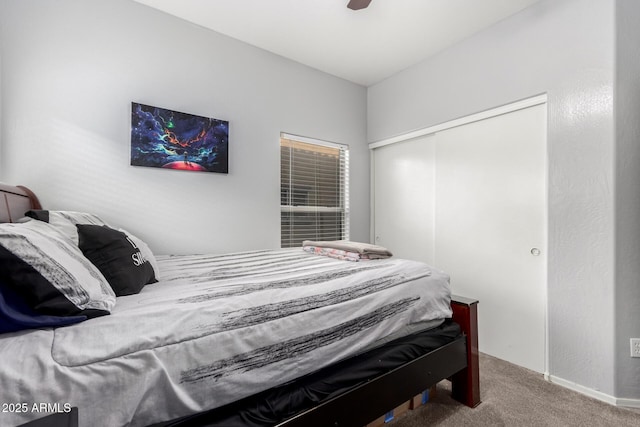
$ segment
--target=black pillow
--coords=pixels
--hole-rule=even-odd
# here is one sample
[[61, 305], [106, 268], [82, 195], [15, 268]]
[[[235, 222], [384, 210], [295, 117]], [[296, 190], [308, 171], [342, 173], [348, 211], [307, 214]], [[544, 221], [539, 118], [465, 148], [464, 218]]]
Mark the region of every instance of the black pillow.
[[117, 296], [129, 295], [139, 293], [143, 287], [147, 284], [156, 282], [153, 268], [150, 262], [145, 258], [132, 240], [124, 233], [104, 225], [97, 225], [77, 224], [79, 239], [79, 247], [85, 256], [97, 267], [107, 280]]
[[44, 315], [36, 312], [14, 291], [0, 279], [0, 333], [19, 331], [29, 329], [64, 326], [78, 323], [87, 319], [87, 316], [60, 316]]

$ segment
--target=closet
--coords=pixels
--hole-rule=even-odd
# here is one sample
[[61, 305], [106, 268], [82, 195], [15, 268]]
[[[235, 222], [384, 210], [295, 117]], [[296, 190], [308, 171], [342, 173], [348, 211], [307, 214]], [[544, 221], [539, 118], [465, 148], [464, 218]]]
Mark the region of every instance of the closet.
[[375, 243], [388, 247], [397, 256], [426, 262], [450, 274], [452, 293], [479, 300], [479, 343], [480, 351], [542, 373], [546, 372], [546, 237], [547, 233], [546, 130], [546, 98], [538, 98], [487, 112], [412, 134], [410, 138], [372, 144], [373, 225], [372, 230]]

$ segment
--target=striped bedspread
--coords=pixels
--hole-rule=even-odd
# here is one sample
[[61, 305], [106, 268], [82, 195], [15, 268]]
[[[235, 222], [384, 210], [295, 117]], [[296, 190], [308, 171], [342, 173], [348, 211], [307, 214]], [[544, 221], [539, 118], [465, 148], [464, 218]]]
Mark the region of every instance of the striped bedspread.
[[[140, 294], [118, 298], [113, 314], [68, 327], [0, 335], [0, 395], [2, 402], [49, 403], [79, 407], [80, 426], [145, 425], [217, 407], [288, 381], [363, 351], [412, 324], [451, 317], [448, 275], [421, 263], [392, 258], [354, 263], [311, 254], [297, 248], [217, 255], [159, 256], [160, 282], [145, 287]], [[14, 425], [43, 415], [42, 413], [0, 413], [0, 425]]]

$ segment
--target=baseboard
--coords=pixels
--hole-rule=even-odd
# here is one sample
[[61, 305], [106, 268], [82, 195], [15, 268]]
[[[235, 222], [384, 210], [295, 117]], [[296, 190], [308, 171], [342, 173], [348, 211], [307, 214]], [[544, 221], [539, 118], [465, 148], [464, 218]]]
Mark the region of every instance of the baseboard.
[[634, 408], [640, 408], [640, 399], [634, 399], [618, 398], [589, 388], [567, 380], [551, 375], [545, 373], [544, 378], [548, 381], [561, 386], [593, 398], [615, 406]]
[[640, 399], [632, 399], [618, 398], [617, 401], [617, 406], [639, 409], [640, 409]]

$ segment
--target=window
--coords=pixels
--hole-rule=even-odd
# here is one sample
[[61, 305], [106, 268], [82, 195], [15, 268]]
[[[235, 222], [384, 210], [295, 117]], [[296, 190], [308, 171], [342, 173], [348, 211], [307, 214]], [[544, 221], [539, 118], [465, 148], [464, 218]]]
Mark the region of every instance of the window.
[[348, 146], [285, 134], [281, 134], [280, 146], [281, 152], [281, 247], [301, 246], [303, 240], [340, 240], [349, 238], [348, 167]]

